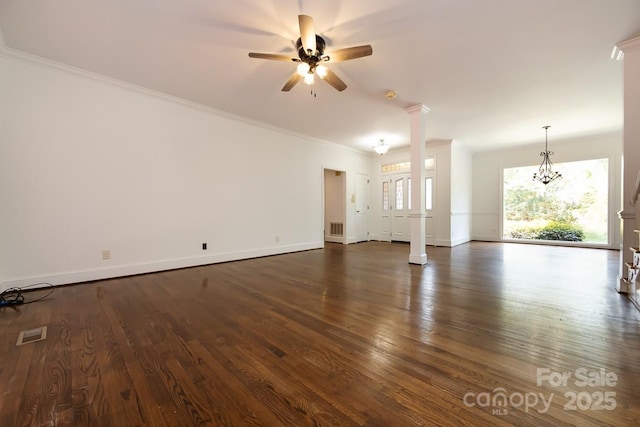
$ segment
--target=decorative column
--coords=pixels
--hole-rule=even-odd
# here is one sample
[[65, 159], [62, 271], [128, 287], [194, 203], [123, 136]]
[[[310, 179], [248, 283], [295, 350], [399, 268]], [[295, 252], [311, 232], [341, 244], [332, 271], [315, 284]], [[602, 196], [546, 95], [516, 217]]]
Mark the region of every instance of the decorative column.
[[426, 213], [425, 209], [424, 180], [424, 172], [426, 132], [426, 118], [429, 108], [421, 104], [418, 104], [405, 109], [409, 114], [410, 118], [411, 142], [410, 140], [411, 182], [411, 210], [409, 215], [410, 229], [410, 250], [409, 263], [414, 264], [425, 265], [427, 262], [425, 228], [425, 221]]
[[623, 143], [622, 210], [620, 212], [622, 245], [620, 255], [620, 272], [617, 283], [616, 290], [622, 293], [635, 293], [635, 281], [628, 282], [628, 270], [624, 263], [633, 263], [633, 253], [628, 248], [638, 246], [638, 235], [633, 230], [639, 228], [636, 209], [637, 179], [640, 169], [640, 37], [617, 44], [618, 48], [624, 53], [623, 63], [624, 67], [624, 120]]

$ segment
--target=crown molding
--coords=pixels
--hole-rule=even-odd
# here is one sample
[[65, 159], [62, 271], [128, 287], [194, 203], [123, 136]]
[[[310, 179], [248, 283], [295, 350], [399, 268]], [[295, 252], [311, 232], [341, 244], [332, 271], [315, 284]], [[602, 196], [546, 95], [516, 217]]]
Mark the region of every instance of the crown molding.
[[[314, 137], [290, 130], [265, 123], [202, 104], [130, 83], [66, 64], [4, 46], [0, 45], [0, 57], [6, 57], [21, 62], [74, 75], [102, 83], [111, 86], [116, 87], [177, 104], [221, 117], [269, 130], [285, 134], [314, 143], [332, 147], [344, 151], [366, 155], [369, 151], [362, 149], [358, 149], [335, 142]], [[0, 43], [4, 41], [0, 35]]]
[[640, 50], [640, 37], [637, 37], [624, 41], [617, 44], [615, 45], [625, 54], [627, 54], [633, 51]]

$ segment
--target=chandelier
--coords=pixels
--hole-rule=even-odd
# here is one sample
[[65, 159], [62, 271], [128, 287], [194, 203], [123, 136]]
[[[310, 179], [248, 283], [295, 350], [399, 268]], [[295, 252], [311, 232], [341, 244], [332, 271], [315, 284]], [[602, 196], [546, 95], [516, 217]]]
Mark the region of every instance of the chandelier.
[[389, 149], [389, 145], [384, 143], [384, 141], [385, 140], [381, 139], [378, 145], [374, 146], [373, 148], [375, 152], [381, 155], [385, 154], [388, 150]]
[[554, 180], [562, 177], [562, 175], [556, 171], [552, 171], [552, 163], [549, 157], [555, 153], [548, 150], [548, 131], [549, 125], [543, 127], [545, 130], [545, 151], [539, 154], [544, 158], [539, 168], [538, 172], [533, 174], [533, 180], [538, 181], [546, 185]]

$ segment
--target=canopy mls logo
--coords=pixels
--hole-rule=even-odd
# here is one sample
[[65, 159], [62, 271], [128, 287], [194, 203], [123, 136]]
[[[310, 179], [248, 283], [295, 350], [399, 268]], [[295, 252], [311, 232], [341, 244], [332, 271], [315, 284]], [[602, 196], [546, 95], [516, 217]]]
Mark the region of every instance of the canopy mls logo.
[[616, 387], [618, 382], [618, 374], [603, 368], [592, 370], [585, 368], [579, 368], [573, 371], [555, 371], [549, 368], [538, 368], [536, 372], [536, 386], [555, 389], [562, 387], [563, 393], [545, 393], [538, 391], [515, 392], [509, 393], [502, 387], [498, 387], [489, 392], [467, 392], [462, 399], [466, 407], [490, 408], [492, 415], [503, 416], [508, 415], [510, 410], [523, 410], [527, 413], [534, 410], [540, 413], [548, 412], [555, 398], [559, 397], [556, 402], [562, 404], [565, 411], [608, 410], [613, 410], [617, 407], [616, 392], [608, 389]]
[[464, 395], [463, 402], [467, 407], [472, 407], [491, 408], [492, 415], [508, 415], [510, 408], [517, 409], [523, 408], [527, 413], [531, 410], [535, 410], [539, 413], [546, 413], [549, 409], [554, 395], [552, 392], [547, 399], [543, 393], [531, 392], [519, 393], [521, 392], [515, 392], [508, 394], [505, 388], [499, 387], [490, 392], [485, 392], [479, 393], [469, 392]]

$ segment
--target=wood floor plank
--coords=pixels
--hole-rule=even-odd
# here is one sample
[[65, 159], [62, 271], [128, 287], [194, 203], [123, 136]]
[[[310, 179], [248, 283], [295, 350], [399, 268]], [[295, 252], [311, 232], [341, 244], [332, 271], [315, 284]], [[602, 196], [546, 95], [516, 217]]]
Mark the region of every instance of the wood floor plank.
[[[466, 426], [534, 425], [627, 426], [640, 424], [640, 314], [627, 298], [614, 292], [619, 253], [615, 251], [530, 245], [474, 242], [453, 248], [428, 248], [427, 266], [409, 265], [407, 244], [371, 242], [354, 245], [327, 244], [324, 249], [58, 287], [50, 298], [17, 308], [0, 308], [0, 417], [12, 426], [236, 426], [315, 425], [402, 426], [417, 425]], [[579, 368], [594, 376], [602, 369], [618, 376], [615, 385], [575, 385]], [[48, 339], [18, 347], [14, 345], [19, 330], [48, 325]], [[540, 368], [571, 375], [565, 384], [537, 383]], [[595, 410], [588, 406], [607, 392], [614, 407]], [[551, 400], [526, 407], [523, 400], [541, 397]], [[501, 393], [513, 400], [499, 400]]]

